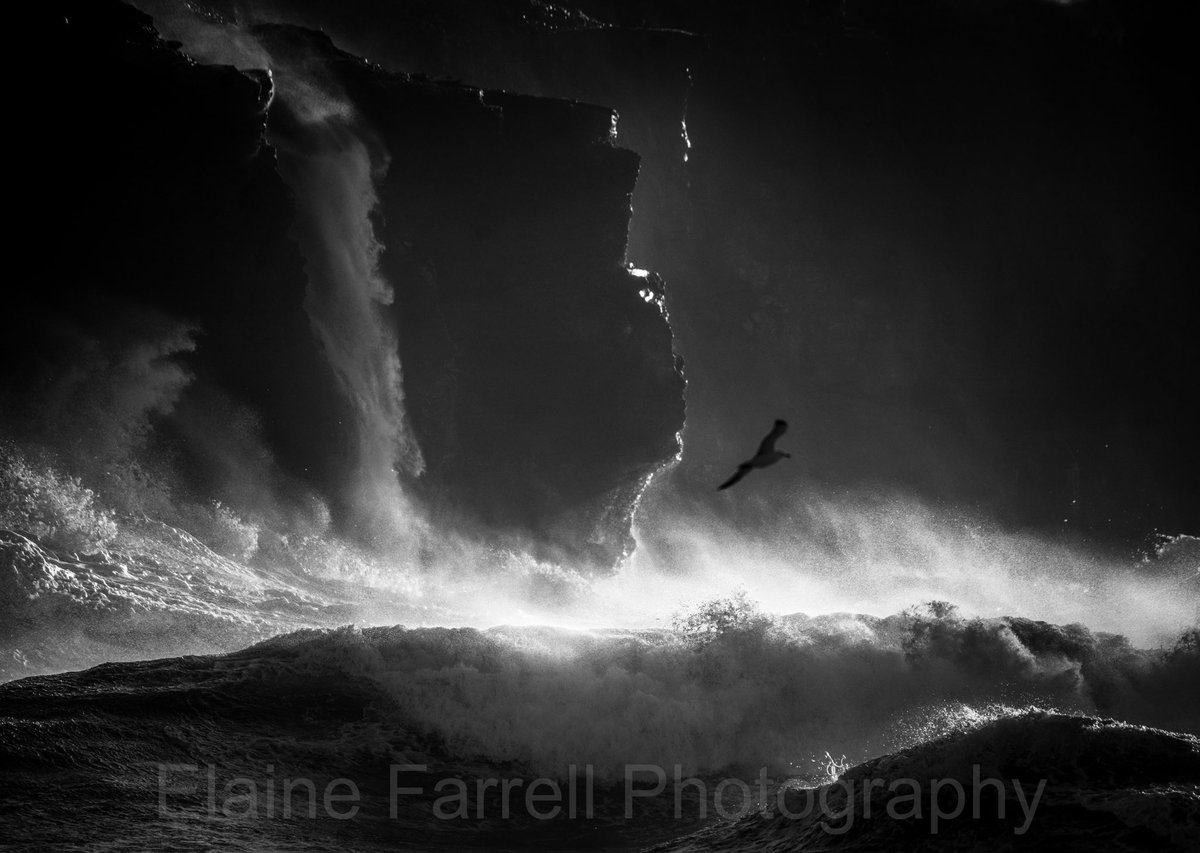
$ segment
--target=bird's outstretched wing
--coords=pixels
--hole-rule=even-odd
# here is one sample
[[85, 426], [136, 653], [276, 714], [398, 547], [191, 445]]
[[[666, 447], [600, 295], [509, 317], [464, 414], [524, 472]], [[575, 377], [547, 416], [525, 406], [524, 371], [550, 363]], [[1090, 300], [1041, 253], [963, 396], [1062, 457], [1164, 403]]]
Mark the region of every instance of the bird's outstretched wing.
[[741, 463], [738, 467], [735, 473], [726, 481], [719, 486], [717, 490], [723, 490], [730, 487], [738, 482], [748, 474], [753, 467], [750, 463]]
[[786, 432], [788, 426], [786, 421], [781, 419], [777, 419], [772, 429], [760, 444], [756, 455], [761, 456], [773, 452], [775, 441]]

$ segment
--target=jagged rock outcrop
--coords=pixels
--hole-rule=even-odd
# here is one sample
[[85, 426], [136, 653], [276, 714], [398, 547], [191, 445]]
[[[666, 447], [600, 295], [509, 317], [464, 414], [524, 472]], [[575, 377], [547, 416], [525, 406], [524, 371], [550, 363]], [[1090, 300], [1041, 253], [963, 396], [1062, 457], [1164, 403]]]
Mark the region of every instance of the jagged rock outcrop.
[[[676, 434], [683, 422], [683, 381], [665, 318], [654, 295], [662, 280], [632, 272], [624, 265], [631, 197], [638, 172], [639, 156], [612, 143], [617, 115], [607, 107], [496, 92], [390, 74], [338, 51], [326, 38], [293, 28], [263, 27], [255, 31], [268, 49], [319, 56], [387, 156], [387, 172], [380, 186], [381, 269], [397, 294], [390, 313], [397, 330], [407, 410], [426, 468], [411, 484], [440, 518], [500, 541], [519, 542], [542, 556], [580, 561], [594, 568], [609, 567], [632, 547], [629, 513], [648, 476], [679, 451]], [[289, 133], [284, 120], [274, 132]]]

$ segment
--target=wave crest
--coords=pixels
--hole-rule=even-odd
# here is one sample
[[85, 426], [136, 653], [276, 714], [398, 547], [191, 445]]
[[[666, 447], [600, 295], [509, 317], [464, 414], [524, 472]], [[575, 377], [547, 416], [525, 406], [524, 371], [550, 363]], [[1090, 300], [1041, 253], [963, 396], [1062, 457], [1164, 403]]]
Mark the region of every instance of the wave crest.
[[548, 776], [564, 772], [568, 764], [593, 764], [600, 775], [615, 776], [629, 763], [680, 764], [687, 773], [766, 767], [777, 773], [814, 775], [826, 752], [857, 760], [1038, 706], [1079, 713], [1103, 713], [1136, 723], [1186, 731], [1200, 728], [1200, 651], [1135, 650], [1125, 638], [1016, 618], [968, 619], [916, 609], [885, 618], [850, 616], [754, 620], [699, 643], [689, 635], [665, 629], [579, 632], [548, 628], [384, 628], [307, 631], [273, 639], [242, 653], [312, 670], [368, 676], [386, 688], [398, 720], [439, 735], [452, 755], [523, 764]]

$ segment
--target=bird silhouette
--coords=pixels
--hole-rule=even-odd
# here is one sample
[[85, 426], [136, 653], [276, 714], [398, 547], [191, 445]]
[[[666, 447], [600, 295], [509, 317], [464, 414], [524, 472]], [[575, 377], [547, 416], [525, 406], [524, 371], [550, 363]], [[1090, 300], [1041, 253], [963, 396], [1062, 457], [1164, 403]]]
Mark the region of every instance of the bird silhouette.
[[776, 450], [774, 445], [777, 439], [787, 431], [787, 422], [777, 418], [772, 429], [762, 441], [754, 457], [747, 461], [740, 464], [734, 474], [717, 488], [721, 491], [732, 486], [741, 480], [754, 468], [764, 468], [773, 464], [784, 458], [790, 458], [791, 454]]

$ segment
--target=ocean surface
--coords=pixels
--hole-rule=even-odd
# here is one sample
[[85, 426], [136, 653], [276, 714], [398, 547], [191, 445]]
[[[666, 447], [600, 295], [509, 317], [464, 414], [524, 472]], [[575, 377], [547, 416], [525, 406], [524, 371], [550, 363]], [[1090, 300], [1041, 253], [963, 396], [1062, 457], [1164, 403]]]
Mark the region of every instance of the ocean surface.
[[[127, 657], [76, 671], [18, 677], [0, 686], [0, 784], [3, 788], [4, 850], [508, 850], [1021, 849], [1092, 850], [1196, 849], [1200, 834], [1200, 649], [1191, 633], [1170, 647], [1138, 648], [1123, 636], [1012, 616], [967, 617], [936, 601], [885, 617], [848, 614], [770, 616], [743, 595], [712, 600], [664, 626], [647, 628], [337, 626], [362, 605], [301, 574], [268, 576], [212, 554], [182, 533], [153, 560], [147, 541], [171, 542], [162, 529], [150, 529], [135, 556], [63, 560], [17, 534], [5, 534], [11, 668], [62, 669], [68, 654]], [[191, 643], [191, 653], [138, 656]], [[195, 654], [206, 646], [243, 645], [235, 651]], [[14, 638], [18, 625], [47, 627]]]

